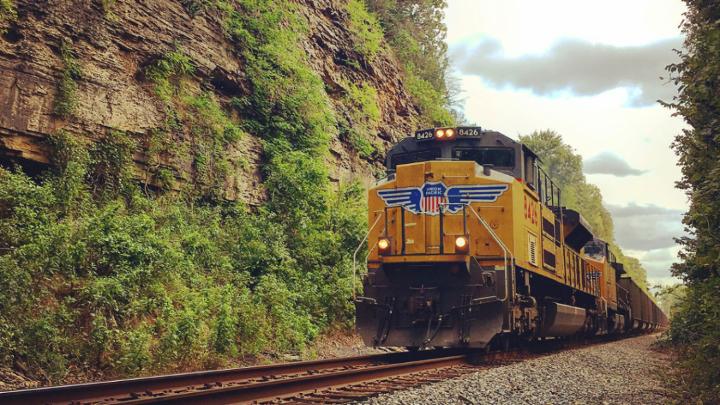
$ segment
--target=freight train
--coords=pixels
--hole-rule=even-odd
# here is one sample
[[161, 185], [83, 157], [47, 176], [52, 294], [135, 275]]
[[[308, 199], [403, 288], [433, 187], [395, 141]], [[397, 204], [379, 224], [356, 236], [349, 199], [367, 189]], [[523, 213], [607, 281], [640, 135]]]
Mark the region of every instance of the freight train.
[[368, 197], [369, 217], [367, 272], [363, 279], [363, 295], [355, 299], [357, 330], [368, 346], [402, 346], [410, 348], [441, 347], [487, 348], [520, 340], [650, 331], [666, 326], [667, 318], [644, 289], [628, 276], [605, 242], [594, 235], [588, 223], [579, 212], [563, 207], [561, 191], [543, 169], [537, 155], [526, 146], [502, 134], [476, 127], [422, 129], [391, 147], [386, 158], [387, 176], [370, 188]]

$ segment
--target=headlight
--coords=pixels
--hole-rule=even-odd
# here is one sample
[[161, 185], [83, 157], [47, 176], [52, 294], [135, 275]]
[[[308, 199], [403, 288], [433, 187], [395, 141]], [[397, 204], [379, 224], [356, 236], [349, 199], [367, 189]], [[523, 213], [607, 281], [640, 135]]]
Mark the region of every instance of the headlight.
[[385, 238], [382, 238], [378, 240], [378, 245], [377, 243], [379, 253], [381, 254], [385, 254], [389, 253], [390, 249], [390, 243], [389, 239]]
[[469, 248], [468, 239], [464, 236], [458, 236], [455, 240], [455, 249], [457, 253], [467, 253]]
[[450, 140], [454, 138], [456, 133], [455, 134], [455, 129], [451, 128], [439, 128], [434, 131], [434, 136], [436, 140]]

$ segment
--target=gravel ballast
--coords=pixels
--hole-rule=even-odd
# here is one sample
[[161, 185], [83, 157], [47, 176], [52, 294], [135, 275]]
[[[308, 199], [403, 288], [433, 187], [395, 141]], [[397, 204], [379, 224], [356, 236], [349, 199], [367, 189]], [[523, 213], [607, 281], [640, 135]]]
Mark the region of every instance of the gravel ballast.
[[541, 357], [472, 373], [442, 382], [382, 395], [366, 400], [364, 404], [571, 404], [660, 404], [666, 401], [667, 397], [660, 380], [661, 370], [669, 368], [669, 356], [650, 348], [659, 335], [646, 335], [545, 355]]

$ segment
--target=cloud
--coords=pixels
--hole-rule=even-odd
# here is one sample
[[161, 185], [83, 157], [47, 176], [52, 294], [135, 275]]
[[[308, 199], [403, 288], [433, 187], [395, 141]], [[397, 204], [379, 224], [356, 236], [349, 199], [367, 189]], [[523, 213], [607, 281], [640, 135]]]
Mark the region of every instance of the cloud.
[[670, 248], [676, 246], [673, 238], [682, 236], [684, 232], [681, 222], [683, 211], [650, 204], [643, 206], [632, 203], [625, 206], [606, 205], [612, 215], [615, 228], [615, 234], [621, 248], [642, 251], [647, 251]]
[[642, 217], [657, 216], [682, 216], [683, 212], [682, 210], [667, 208], [651, 204], [645, 205], [640, 205], [632, 202], [624, 206], [609, 204], [607, 206], [614, 218]]
[[615, 88], [622, 87], [631, 89], [629, 102], [633, 106], [646, 106], [654, 104], [658, 99], [669, 101], [676, 92], [675, 86], [660, 79], [665, 73], [664, 67], [677, 59], [672, 50], [681, 48], [681, 38], [663, 40], [649, 45], [621, 47], [567, 39], [559, 41], [544, 54], [507, 57], [502, 54], [502, 45], [495, 39], [484, 38], [474, 43], [463, 42], [451, 48], [451, 59], [463, 74], [480, 76], [495, 86], [509, 86], [528, 89], [540, 95], [549, 95], [567, 90], [577, 95], [587, 96], [596, 95]]
[[640, 260], [647, 272], [648, 278], [656, 279], [666, 277], [668, 276], [671, 265], [678, 260], [676, 253], [678, 248], [674, 247], [669, 247], [671, 248], [656, 249], [645, 252], [640, 256]]
[[588, 174], [608, 174], [620, 177], [640, 175], [646, 172], [646, 171], [633, 168], [621, 157], [611, 152], [606, 151], [584, 161], [583, 168], [584, 172]]

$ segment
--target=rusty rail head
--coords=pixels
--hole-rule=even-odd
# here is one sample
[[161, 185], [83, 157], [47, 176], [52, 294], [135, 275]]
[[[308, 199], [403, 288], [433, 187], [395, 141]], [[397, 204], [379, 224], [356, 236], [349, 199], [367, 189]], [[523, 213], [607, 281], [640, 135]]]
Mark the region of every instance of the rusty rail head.
[[97, 401], [111, 397], [126, 396], [136, 393], [155, 392], [198, 386], [224, 384], [234, 381], [296, 373], [304, 373], [341, 367], [366, 366], [377, 364], [396, 364], [421, 359], [426, 359], [460, 353], [458, 348], [432, 351], [416, 352], [399, 352], [331, 359], [306, 361], [231, 369], [205, 371], [108, 381], [0, 392], [0, 404], [17, 405], [79, 401]]
[[325, 373], [313, 374], [294, 378], [282, 379], [243, 385], [231, 385], [179, 392], [155, 396], [150, 396], [120, 401], [123, 404], [132, 405], [156, 402], [191, 404], [229, 404], [234, 403], [271, 401], [282, 397], [300, 393], [370, 381], [425, 371], [452, 367], [466, 363], [466, 355], [453, 356], [383, 365]]

